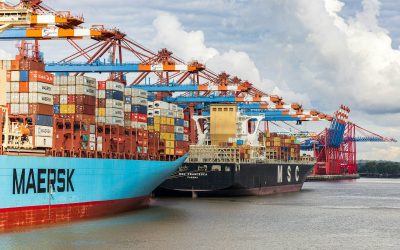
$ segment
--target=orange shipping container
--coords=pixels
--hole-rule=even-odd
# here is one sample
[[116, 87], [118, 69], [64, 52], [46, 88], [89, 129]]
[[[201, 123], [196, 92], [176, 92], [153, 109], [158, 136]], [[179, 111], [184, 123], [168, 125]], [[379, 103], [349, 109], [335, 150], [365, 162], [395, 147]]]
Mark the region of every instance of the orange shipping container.
[[40, 71], [30, 71], [29, 74], [29, 81], [32, 82], [39, 82], [53, 84], [54, 82], [54, 75], [52, 74]]
[[11, 63], [11, 70], [19, 70], [19, 65], [20, 67], [19, 63], [20, 62], [16, 60], [12, 60]]
[[19, 85], [19, 92], [24, 93], [29, 93], [29, 82], [20, 82]]

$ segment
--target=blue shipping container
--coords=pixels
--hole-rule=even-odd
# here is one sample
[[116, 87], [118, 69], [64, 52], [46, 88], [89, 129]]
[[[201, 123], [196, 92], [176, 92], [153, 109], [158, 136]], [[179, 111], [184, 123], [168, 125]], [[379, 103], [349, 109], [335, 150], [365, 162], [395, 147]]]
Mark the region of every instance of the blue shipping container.
[[236, 144], [237, 142], [237, 145], [244, 145], [244, 141], [242, 140], [237, 140]]
[[131, 104], [132, 102], [132, 97], [130, 96], [125, 96], [124, 99], [125, 104]]
[[184, 126], [184, 120], [179, 118], [175, 118], [175, 126]]
[[123, 92], [119, 91], [111, 90], [106, 90], [105, 93], [106, 99], [112, 99], [122, 101], [124, 101], [124, 97]]
[[29, 80], [29, 75], [28, 71], [20, 71], [20, 81], [23, 82], [28, 82]]
[[53, 110], [54, 114], [60, 114], [60, 105], [53, 105]]
[[53, 126], [53, 118], [52, 116], [44, 115], [36, 115], [36, 125], [43, 126]]
[[184, 141], [184, 134], [180, 134], [176, 133], [175, 136], [175, 140], [178, 141]]
[[113, 91], [113, 98], [111, 99], [122, 101], [124, 101], [124, 96], [123, 92], [119, 91]]
[[147, 114], [147, 106], [137, 105], [132, 105], [131, 110], [132, 113], [145, 114]]
[[148, 125], [151, 125], [149, 126], [154, 125], [154, 118], [153, 117], [149, 117], [147, 121]]

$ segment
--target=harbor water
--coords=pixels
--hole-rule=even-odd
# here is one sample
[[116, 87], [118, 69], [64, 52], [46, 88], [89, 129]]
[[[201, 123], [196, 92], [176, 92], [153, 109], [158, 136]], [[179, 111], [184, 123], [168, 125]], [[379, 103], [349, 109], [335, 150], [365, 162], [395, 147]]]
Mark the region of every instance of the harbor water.
[[0, 235], [0, 249], [399, 249], [400, 243], [400, 179], [360, 179], [360, 180], [340, 182], [307, 182], [300, 193], [281, 194], [263, 197], [217, 198], [199, 198], [195, 200], [188, 198], [157, 198], [153, 200], [151, 208], [106, 218], [85, 221], [42, 228], [30, 229], [24, 232], [5, 233]]

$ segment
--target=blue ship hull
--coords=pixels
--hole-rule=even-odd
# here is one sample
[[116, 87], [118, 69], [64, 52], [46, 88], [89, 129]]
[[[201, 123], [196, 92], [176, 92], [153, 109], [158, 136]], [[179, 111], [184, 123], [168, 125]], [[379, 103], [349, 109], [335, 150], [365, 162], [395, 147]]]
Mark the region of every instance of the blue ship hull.
[[145, 160], [129, 160], [66, 158], [19, 156], [0, 156], [0, 231], [11, 229], [16, 227], [67, 221], [84, 218], [113, 214], [148, 205], [150, 195], [153, 190], [173, 173], [184, 162], [185, 156], [173, 162]]

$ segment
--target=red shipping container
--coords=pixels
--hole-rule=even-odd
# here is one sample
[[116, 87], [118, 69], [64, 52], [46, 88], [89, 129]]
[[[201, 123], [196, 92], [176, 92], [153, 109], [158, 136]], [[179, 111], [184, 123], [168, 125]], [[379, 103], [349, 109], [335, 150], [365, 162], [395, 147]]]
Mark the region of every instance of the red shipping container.
[[78, 115], [73, 115], [71, 116], [75, 118], [75, 120], [80, 121], [84, 122], [82, 123], [91, 124], [95, 124], [96, 120], [96, 119], [95, 115], [90, 115], [80, 114], [76, 114]]
[[98, 99], [96, 100], [97, 104], [97, 107], [100, 108], [105, 108], [106, 106], [106, 99]]
[[98, 90], [106, 90], [106, 81], [98, 81]]
[[40, 71], [29, 71], [29, 81], [32, 82], [39, 82], [53, 84], [54, 82], [54, 75], [52, 74]]
[[75, 95], [68, 95], [67, 98], [67, 104], [75, 104]]
[[138, 117], [138, 121], [141, 122], [147, 123], [147, 115], [145, 114], [139, 114]]
[[76, 105], [76, 114], [91, 115], [95, 115], [95, 106], [83, 105]]
[[75, 98], [75, 103], [79, 105], [84, 105], [95, 106], [96, 104], [96, 98], [92, 96], [82, 95], [76, 95]]
[[59, 95], [55, 95], [54, 94], [53, 99], [54, 104], [60, 104], [60, 96]]
[[183, 156], [185, 153], [185, 151], [183, 149], [179, 148], [175, 148], [175, 155], [179, 156]]
[[184, 134], [189, 134], [189, 128], [185, 127], [184, 128]]
[[19, 92], [22, 93], [29, 93], [29, 82], [20, 82], [19, 85]]
[[29, 114], [34, 114], [49, 115], [53, 115], [53, 107], [52, 105], [38, 104], [29, 104], [28, 110]]
[[124, 120], [130, 120], [131, 114], [132, 113], [124, 113]]
[[147, 115], [143, 114], [133, 113], [129, 113], [131, 114], [130, 119], [132, 121], [147, 123]]
[[38, 71], [44, 71], [45, 69], [45, 65], [42, 63], [37, 62], [33, 61], [26, 60], [22, 60], [21, 62], [20, 60], [20, 70], [24, 70], [29, 71], [29, 70]]
[[143, 130], [139, 130], [137, 136], [138, 134], [138, 138], [142, 138], [147, 139], [148, 137], [148, 131]]

